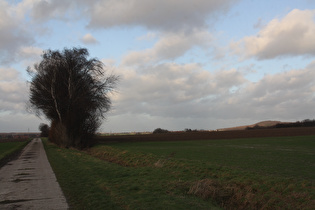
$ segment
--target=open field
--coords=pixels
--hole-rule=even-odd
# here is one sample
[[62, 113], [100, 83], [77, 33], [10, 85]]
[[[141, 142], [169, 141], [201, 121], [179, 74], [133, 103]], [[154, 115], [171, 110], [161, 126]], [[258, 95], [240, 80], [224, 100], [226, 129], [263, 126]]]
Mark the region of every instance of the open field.
[[31, 139], [39, 137], [41, 135], [38, 133], [25, 133], [19, 132], [21, 133], [0, 133], [0, 142], [9, 142], [24, 141], [28, 139]]
[[275, 175], [283, 177], [293, 178], [310, 179], [315, 180], [315, 136], [302, 136], [298, 137], [281, 137], [259, 138], [250, 138], [227, 140], [207, 140], [185, 141], [180, 142], [176, 141], [172, 142], [147, 142], [125, 143], [113, 143], [107, 144], [111, 147], [132, 152], [140, 152], [148, 154], [153, 154], [161, 158], [165, 158], [171, 155], [173, 159], [196, 162], [208, 162], [220, 166], [255, 172], [266, 175]]
[[151, 141], [176, 141], [199, 140], [222, 139], [254, 138], [263, 137], [269, 137], [300, 136], [315, 135], [315, 127], [299, 127], [295, 128], [289, 128], [269, 129], [247, 130], [220, 131], [210, 131], [188, 132], [175, 132], [154, 134], [136, 135], [138, 134], [132, 135], [124, 135], [102, 136], [98, 136], [97, 139], [100, 142], [137, 142], [146, 141], [144, 142]]
[[105, 143], [97, 145], [84, 152], [75, 150], [60, 149], [49, 143], [45, 143], [48, 157], [64, 192], [74, 209], [93, 209], [97, 208], [120, 209], [209, 209], [213, 208], [236, 209], [312, 209], [315, 205], [315, 136], [303, 136], [301, 137], [255, 138], [244, 139], [161, 142]]

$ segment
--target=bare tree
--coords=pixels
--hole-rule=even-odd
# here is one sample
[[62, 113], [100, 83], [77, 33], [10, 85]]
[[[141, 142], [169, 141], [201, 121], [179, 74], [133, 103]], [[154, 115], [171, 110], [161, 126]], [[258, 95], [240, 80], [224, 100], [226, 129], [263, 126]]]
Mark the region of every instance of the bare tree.
[[113, 91], [116, 86], [118, 80], [118, 76], [112, 75], [105, 76], [102, 62], [94, 58], [88, 59], [89, 54], [87, 49], [81, 48], [74, 48], [72, 49], [64, 49], [62, 52], [49, 50], [43, 53], [41, 63], [35, 64], [33, 70], [28, 66], [28, 71], [31, 77], [30, 88], [30, 95], [29, 100], [31, 109], [39, 116], [43, 114], [51, 121], [50, 136], [50, 140], [62, 146], [81, 148], [88, 146], [92, 137], [101, 124], [101, 120], [105, 117], [105, 113], [111, 108], [111, 101], [108, 94]]

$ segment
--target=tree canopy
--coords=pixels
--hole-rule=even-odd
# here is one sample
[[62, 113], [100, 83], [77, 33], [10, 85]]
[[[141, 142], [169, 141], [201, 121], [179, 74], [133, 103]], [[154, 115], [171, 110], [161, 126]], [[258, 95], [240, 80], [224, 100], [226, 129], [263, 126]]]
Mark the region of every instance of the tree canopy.
[[43, 137], [48, 137], [49, 135], [49, 129], [50, 129], [48, 125], [43, 123], [42, 122], [39, 126], [39, 129], [41, 132], [40, 136]]
[[118, 80], [118, 76], [112, 75], [106, 75], [104, 69], [104, 64], [96, 58], [88, 58], [89, 54], [87, 49], [83, 48], [76, 48], [68, 49], [66, 48], [62, 51], [54, 50], [48, 50], [43, 53], [41, 62], [34, 65], [33, 69], [28, 66], [28, 71], [31, 77], [29, 103], [32, 110], [39, 116], [43, 114], [51, 121], [50, 132], [49, 138], [54, 142], [65, 147], [75, 147], [80, 148], [88, 146], [92, 137], [101, 124], [101, 120], [105, 117], [105, 113], [111, 108], [111, 101], [108, 94], [115, 89]]

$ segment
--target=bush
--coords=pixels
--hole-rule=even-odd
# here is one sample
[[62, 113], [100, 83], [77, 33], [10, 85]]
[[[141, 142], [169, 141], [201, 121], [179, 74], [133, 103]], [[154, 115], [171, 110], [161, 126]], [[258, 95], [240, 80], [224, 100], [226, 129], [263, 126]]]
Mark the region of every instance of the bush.
[[158, 128], [154, 130], [153, 133], [153, 134], [160, 133], [168, 133], [169, 131], [165, 129]]
[[40, 137], [48, 137], [50, 128], [49, 127], [47, 124], [42, 123], [39, 125], [39, 129], [41, 132]]
[[198, 132], [197, 128], [196, 130], [195, 128], [194, 130], [186, 128], [184, 131], [187, 132]]

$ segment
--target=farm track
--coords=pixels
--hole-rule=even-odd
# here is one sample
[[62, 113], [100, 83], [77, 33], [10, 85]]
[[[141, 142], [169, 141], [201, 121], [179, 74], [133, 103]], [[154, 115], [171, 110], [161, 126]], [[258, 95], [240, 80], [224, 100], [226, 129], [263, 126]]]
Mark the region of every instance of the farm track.
[[99, 143], [112, 142], [135, 142], [158, 141], [178, 141], [201, 140], [207, 140], [230, 139], [248, 138], [271, 137], [279, 137], [298, 136], [315, 135], [315, 127], [300, 127], [298, 128], [280, 128], [268, 129], [246, 130], [224, 131], [219, 131], [181, 132], [175, 132], [156, 134], [131, 135], [121, 135], [103, 136], [99, 136], [95, 138]]
[[1, 182], [0, 195], [0, 209], [68, 209], [68, 205], [57, 181], [54, 173], [47, 158], [41, 139], [37, 138], [32, 140], [22, 151], [18, 158], [9, 162], [0, 169], [0, 178]]

